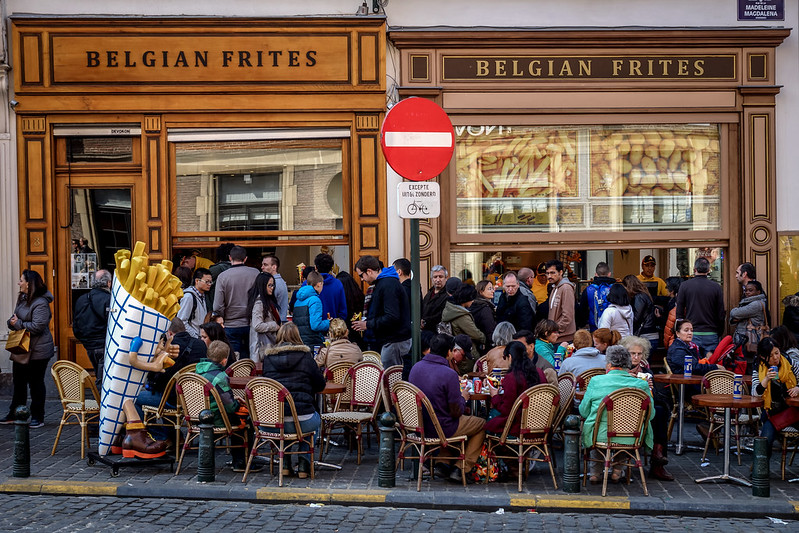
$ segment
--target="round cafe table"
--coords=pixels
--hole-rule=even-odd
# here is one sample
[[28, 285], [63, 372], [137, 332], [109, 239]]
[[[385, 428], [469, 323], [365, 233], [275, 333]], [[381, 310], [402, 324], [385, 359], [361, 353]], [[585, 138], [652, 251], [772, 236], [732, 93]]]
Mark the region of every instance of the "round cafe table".
[[763, 400], [758, 397], [744, 395], [739, 399], [735, 399], [732, 395], [722, 394], [699, 394], [693, 396], [692, 400], [695, 404], [706, 407], [720, 408], [724, 408], [725, 412], [725, 416], [724, 433], [725, 437], [724, 458], [724, 467], [723, 474], [719, 476], [712, 476], [694, 480], [698, 483], [713, 481], [736, 483], [746, 486], [751, 486], [751, 483], [743, 479], [734, 477], [729, 474], [731, 440], [730, 429], [730, 410], [734, 408], [739, 409], [755, 408], [763, 406]]
[[675, 452], [678, 456], [684, 453], [683, 434], [684, 412], [684, 403], [685, 385], [697, 385], [701, 384], [703, 376], [697, 375], [686, 376], [682, 374], [653, 374], [653, 382], [671, 385], [679, 385], [679, 398], [678, 421], [678, 439]]

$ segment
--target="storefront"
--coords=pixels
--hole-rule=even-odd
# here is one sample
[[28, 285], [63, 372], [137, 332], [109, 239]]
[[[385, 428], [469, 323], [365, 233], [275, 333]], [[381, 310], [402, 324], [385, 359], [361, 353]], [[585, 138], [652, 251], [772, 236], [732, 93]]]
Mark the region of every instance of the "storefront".
[[[775, 84], [775, 51], [791, 30], [762, 28], [628, 29], [409, 28], [390, 29], [388, 40], [399, 49], [400, 95], [433, 98], [452, 117], [457, 139], [456, 153], [448, 170], [440, 176], [444, 200], [441, 219], [422, 222], [425, 266], [442, 263], [451, 267], [452, 274], [479, 279], [494, 264], [513, 270], [559, 256], [582, 279], [593, 277], [596, 262], [608, 261], [616, 277], [640, 273], [641, 257], [654, 255], [659, 277], [692, 275], [693, 260], [703, 254], [711, 259], [713, 277], [724, 284], [727, 303], [741, 298], [733, 273], [741, 261], [752, 261], [768, 294], [778, 294], [778, 243], [776, 222], [775, 109], [780, 87]], [[780, 308], [778, 298], [771, 298], [772, 314]]]
[[89, 286], [94, 269], [111, 266], [114, 251], [140, 239], [147, 243], [151, 261], [193, 253], [213, 263], [218, 245], [232, 241], [247, 247], [251, 264], [259, 267], [262, 254], [275, 253], [281, 260], [281, 273], [290, 285], [298, 282], [296, 264], [310, 263], [320, 250], [330, 251], [340, 269], [346, 271], [360, 254], [387, 255], [385, 170], [378, 153], [379, 126], [385, 107], [385, 18], [377, 17], [247, 19], [191, 18], [59, 18], [12, 16], [11, 23], [17, 125], [20, 263], [41, 273], [55, 294], [55, 330], [61, 357], [82, 361], [81, 349], [71, 334], [72, 304]]

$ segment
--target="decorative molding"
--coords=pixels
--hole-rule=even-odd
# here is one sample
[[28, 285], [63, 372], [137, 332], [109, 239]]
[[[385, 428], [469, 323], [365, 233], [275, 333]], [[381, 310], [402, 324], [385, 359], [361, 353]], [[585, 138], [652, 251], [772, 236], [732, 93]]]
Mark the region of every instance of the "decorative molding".
[[155, 115], [157, 116], [144, 116], [144, 131], [147, 133], [153, 133], [157, 134], [161, 132], [162, 127], [162, 123], [161, 116]]
[[46, 118], [43, 116], [28, 116], [21, 118], [21, 130], [24, 135], [44, 134], [46, 131]]
[[379, 131], [380, 125], [380, 116], [377, 114], [369, 114], [367, 115], [356, 115], [356, 130], [360, 132], [363, 131]]

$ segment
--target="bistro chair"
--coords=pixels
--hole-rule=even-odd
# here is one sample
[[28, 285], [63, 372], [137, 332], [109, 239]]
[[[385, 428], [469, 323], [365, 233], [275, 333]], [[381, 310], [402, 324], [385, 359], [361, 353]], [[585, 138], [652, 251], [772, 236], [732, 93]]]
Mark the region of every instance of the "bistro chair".
[[[326, 368], [325, 373], [325, 377], [327, 381], [339, 384], [344, 384], [347, 376], [348, 370], [352, 367], [354, 363], [347, 361], [340, 361]], [[324, 399], [326, 400], [325, 411], [330, 412], [336, 405], [341, 404], [344, 408], [349, 402], [346, 390], [344, 393], [333, 396], [329, 395]]]
[[183, 421], [179, 407], [171, 408], [167, 406], [167, 402], [173, 391], [179, 374], [190, 373], [194, 371], [196, 364], [192, 364], [182, 368], [174, 375], [170, 379], [165, 388], [160, 402], [158, 406], [142, 405], [141, 407], [144, 415], [143, 422], [146, 426], [157, 426], [174, 428], [176, 433], [175, 440], [175, 450], [180, 450], [181, 432]]
[[378, 365], [382, 370], [383, 366], [382, 363], [382, 359], [379, 353], [374, 351], [368, 350], [363, 352], [363, 361], [371, 362]]
[[[211, 409], [211, 398], [216, 402], [223, 424], [213, 428], [215, 447], [220, 448], [228, 448], [244, 447], [245, 453], [249, 451], [246, 421], [242, 419], [237, 427], [232, 426], [216, 388], [205, 378], [197, 374], [184, 372], [177, 375], [176, 388], [178, 403], [188, 429], [188, 433], [183, 446], [175, 475], [179, 474], [186, 451], [190, 448], [193, 441], [198, 438], [200, 433], [199, 420], [200, 411]], [[226, 445], [221, 443], [237, 434], [244, 444], [233, 444], [231, 438]]]
[[795, 426], [789, 426], [778, 432], [779, 436], [782, 440], [781, 453], [781, 479], [785, 481], [785, 473], [787, 454], [789, 447], [791, 450], [791, 454], [790, 465], [792, 465], [796, 453], [799, 446], [799, 429]]
[[[721, 394], [732, 395], [734, 386], [734, 372], [719, 369], [708, 372], [702, 379], [702, 391], [709, 394]], [[707, 420], [710, 424], [702, 458], [704, 463], [711, 439], [718, 455], [720, 434], [725, 422], [725, 408], [708, 408]], [[735, 430], [734, 436], [736, 443], [736, 453], [739, 467], [741, 465], [741, 426], [756, 427], [760, 417], [739, 409], [731, 409], [731, 423]]]
[[[229, 377], [248, 377], [252, 375], [255, 369], [255, 362], [248, 358], [239, 360], [231, 364], [225, 371]], [[233, 393], [235, 397], [246, 401], [244, 389], [233, 389]]]
[[[465, 456], [465, 448], [466, 436], [455, 436], [447, 438], [444, 434], [434, 410], [429, 400], [419, 388], [405, 381], [400, 381], [392, 386], [391, 394], [393, 402], [397, 409], [398, 421], [401, 440], [399, 451], [399, 462], [404, 465], [404, 459], [419, 459], [419, 465], [417, 475], [417, 493], [421, 490], [423, 471], [425, 461], [430, 460], [429, 469], [431, 482], [434, 476], [433, 459], [446, 460], [460, 462], [463, 486], [466, 487]], [[427, 412], [435, 431], [434, 435], [427, 435], [424, 426], [423, 409]], [[453, 447], [457, 452], [455, 456], [438, 456], [439, 452]], [[417, 455], [405, 455], [408, 449], [415, 451]]]
[[386, 411], [391, 411], [395, 409], [391, 400], [391, 387], [396, 383], [402, 380], [403, 365], [394, 365], [384, 370], [383, 374], [381, 391], [383, 404]]
[[591, 379], [596, 376], [606, 374], [606, 370], [603, 368], [593, 368], [595, 369], [590, 369], [583, 372], [576, 377], [576, 384], [580, 389], [582, 391], [586, 391]]
[[562, 438], [562, 425], [567, 415], [571, 412], [576, 392], [575, 382], [576, 384], [575, 376], [570, 372], [566, 372], [558, 377], [559, 405], [552, 425], [553, 430], [550, 436], [550, 444], [554, 435], [560, 435]]
[[[363, 451], [362, 440], [362, 430], [364, 424], [372, 425], [377, 435], [375, 419], [381, 400], [381, 390], [383, 371], [378, 365], [368, 361], [363, 361], [354, 365], [349, 369], [345, 383], [350, 393], [346, 407], [340, 408], [340, 401], [333, 412], [321, 414], [321, 442], [325, 442], [325, 434], [329, 435], [335, 427], [340, 426], [346, 431], [352, 431], [355, 435], [357, 446], [357, 464], [360, 464]], [[320, 456], [320, 462], [327, 450], [327, 443], [320, 447]], [[367, 432], [367, 440], [369, 436]]]
[[[85, 448], [89, 445], [88, 424], [99, 424], [100, 408], [100, 401], [98, 392], [94, 381], [86, 370], [76, 363], [64, 360], [55, 362], [52, 366], [51, 373], [57, 387], [63, 411], [59, 426], [51, 454], [54, 455], [64, 426], [69, 425], [79, 425], [81, 429], [81, 459], [85, 458]], [[92, 398], [86, 399], [86, 389], [90, 390]], [[74, 417], [75, 421], [68, 421]]]
[[[615, 391], [607, 395], [598, 406], [592, 437], [592, 445], [584, 449], [584, 472], [589, 472], [588, 462], [600, 462], [604, 464], [602, 496], [606, 496], [608, 476], [615, 463], [627, 468], [627, 485], [631, 479], [631, 468], [635, 467], [639, 469], [644, 495], [649, 496], [642, 462], [639, 452], [642, 446], [653, 406], [649, 394], [641, 389], [626, 387]], [[592, 459], [589, 454], [593, 450], [597, 450], [604, 456], [600, 459]], [[599, 432], [603, 416], [606, 420], [606, 432], [602, 436]], [[634, 439], [632, 443], [624, 444], [617, 441], [618, 438]], [[589, 477], [586, 473], [583, 480], [585, 486]]]
[[[548, 463], [555, 491], [558, 488], [548, 442], [551, 436], [554, 418], [559, 408], [560, 396], [556, 386], [549, 384], [539, 384], [524, 391], [514, 403], [501, 435], [486, 434], [486, 441], [488, 448], [488, 471], [491, 472], [491, 462], [495, 459], [512, 459], [518, 461], [518, 491], [522, 493], [522, 477], [527, 473], [529, 461]], [[511, 436], [509, 433], [512, 429], [520, 410], [520, 436]], [[508, 455], [501, 455], [494, 450], [507, 450]], [[538, 456], [531, 457], [532, 450], [539, 452]]]
[[[262, 446], [268, 445], [266, 454], [269, 458], [270, 475], [274, 475], [273, 471], [275, 454], [278, 458], [279, 486], [283, 483], [284, 455], [309, 455], [311, 480], [315, 478], [314, 463], [314, 431], [302, 432], [291, 393], [282, 385], [273, 379], [258, 377], [250, 381], [244, 390], [254, 429], [254, 441], [241, 482], [246, 482], [251, 466], [252, 461]], [[294, 422], [296, 433], [286, 433], [284, 421], [287, 413]], [[298, 447], [303, 442], [309, 443], [309, 451], [300, 451]]]

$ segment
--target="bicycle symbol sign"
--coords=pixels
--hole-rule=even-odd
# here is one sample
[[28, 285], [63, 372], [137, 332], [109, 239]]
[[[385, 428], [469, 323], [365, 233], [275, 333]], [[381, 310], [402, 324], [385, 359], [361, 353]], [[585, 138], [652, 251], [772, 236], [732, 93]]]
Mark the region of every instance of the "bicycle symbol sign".
[[402, 182], [398, 184], [397, 192], [398, 204], [398, 213], [400, 217], [409, 219], [436, 218], [440, 215], [440, 188], [438, 183], [434, 182]]

